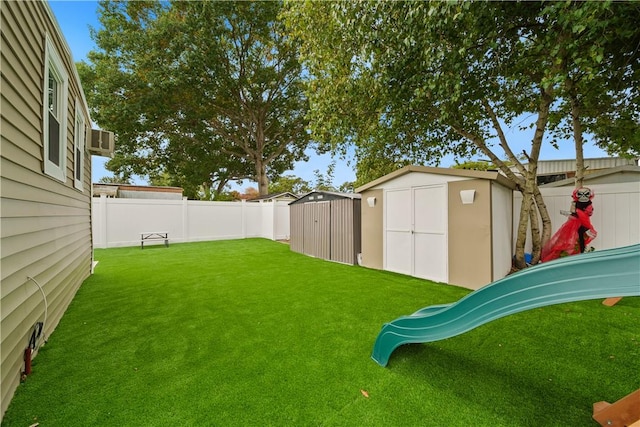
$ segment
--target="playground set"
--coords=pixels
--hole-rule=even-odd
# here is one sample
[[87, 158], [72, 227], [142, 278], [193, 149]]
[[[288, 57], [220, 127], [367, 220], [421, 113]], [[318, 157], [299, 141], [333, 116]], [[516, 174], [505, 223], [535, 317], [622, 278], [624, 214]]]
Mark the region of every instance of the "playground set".
[[[455, 303], [449, 304], [428, 306], [410, 315], [401, 317], [383, 325], [374, 345], [371, 358], [382, 366], [386, 366], [393, 351], [401, 345], [413, 343], [428, 343], [457, 336], [494, 320], [523, 311], [550, 305], [593, 299], [604, 299], [603, 304], [613, 307], [622, 297], [640, 296], [640, 244], [594, 252], [585, 252], [586, 243], [595, 237], [595, 231], [588, 220], [588, 214], [579, 216], [569, 212], [567, 224], [560, 228], [554, 237], [564, 234], [555, 241], [564, 241], [565, 248], [561, 250], [547, 249], [547, 261], [520, 271], [485, 286], [469, 294]], [[640, 389], [614, 403], [600, 402], [593, 404], [593, 418], [603, 426], [640, 427]], [[591, 192], [578, 192], [579, 188], [573, 194], [575, 202], [577, 197], [587, 198], [576, 210], [589, 210], [593, 196]], [[585, 234], [574, 253], [575, 241], [569, 243], [567, 228], [571, 228], [573, 235], [577, 232]], [[565, 255], [580, 254], [577, 256], [561, 256], [563, 250]]]

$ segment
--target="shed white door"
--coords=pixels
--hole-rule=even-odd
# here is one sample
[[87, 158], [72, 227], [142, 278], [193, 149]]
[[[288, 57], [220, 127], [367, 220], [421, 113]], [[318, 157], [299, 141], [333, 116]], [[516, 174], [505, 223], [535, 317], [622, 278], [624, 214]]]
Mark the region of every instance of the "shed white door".
[[385, 269], [403, 274], [412, 275], [412, 244], [413, 240], [412, 233], [412, 189], [403, 189], [401, 190], [390, 190], [386, 192], [384, 197], [385, 211]]
[[388, 190], [385, 194], [385, 269], [435, 281], [447, 282], [448, 278], [447, 227], [447, 194], [445, 185], [438, 185], [395, 190]]

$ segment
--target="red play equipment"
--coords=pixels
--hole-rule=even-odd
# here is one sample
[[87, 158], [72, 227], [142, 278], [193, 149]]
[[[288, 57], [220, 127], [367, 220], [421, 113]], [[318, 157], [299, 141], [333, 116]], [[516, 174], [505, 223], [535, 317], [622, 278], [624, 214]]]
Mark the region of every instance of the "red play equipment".
[[573, 200], [570, 212], [561, 212], [568, 216], [567, 220], [544, 246], [541, 255], [541, 262], [545, 262], [565, 256], [573, 255], [585, 252], [588, 247], [587, 245], [597, 236], [597, 232], [593, 227], [590, 220], [593, 210], [592, 201], [594, 194], [591, 189], [584, 187], [574, 189], [572, 196]]

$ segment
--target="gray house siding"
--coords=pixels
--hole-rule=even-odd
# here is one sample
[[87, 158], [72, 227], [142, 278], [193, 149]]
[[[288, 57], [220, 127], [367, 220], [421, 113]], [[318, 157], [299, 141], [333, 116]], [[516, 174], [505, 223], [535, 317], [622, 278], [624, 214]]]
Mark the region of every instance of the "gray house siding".
[[[44, 320], [45, 305], [43, 296], [33, 279], [42, 287], [47, 299], [47, 315], [43, 336], [48, 337], [53, 331], [81, 284], [91, 273], [92, 255], [91, 220], [91, 158], [86, 149], [86, 131], [91, 124], [74, 63], [49, 6], [43, 2], [14, 2], [2, 1], [0, 10], [2, 39], [0, 65], [1, 82], [0, 175], [0, 329], [0, 386], [1, 415], [5, 412], [18, 385], [24, 366], [24, 353], [35, 324]], [[60, 124], [67, 127], [64, 142], [64, 181], [44, 173], [45, 158], [43, 104], [46, 41], [48, 37], [67, 74], [66, 99], [66, 119]], [[74, 180], [76, 162], [74, 146], [77, 111], [85, 123], [81, 147], [83, 176], [78, 185]]]

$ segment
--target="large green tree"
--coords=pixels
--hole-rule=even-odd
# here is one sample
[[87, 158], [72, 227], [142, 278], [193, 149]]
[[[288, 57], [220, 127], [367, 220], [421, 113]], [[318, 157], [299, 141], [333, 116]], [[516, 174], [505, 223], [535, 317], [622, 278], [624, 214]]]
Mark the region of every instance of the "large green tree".
[[551, 114], [551, 125], [554, 138], [574, 141], [576, 153], [576, 186], [582, 185], [584, 170], [582, 147], [585, 139], [589, 136], [599, 146], [613, 155], [640, 157], [640, 35], [636, 24], [640, 19], [640, 4], [636, 2], [548, 2], [541, 11], [551, 35], [549, 53], [554, 59], [557, 73], [554, 77], [557, 87], [558, 108]]
[[89, 63], [79, 67], [93, 112], [92, 116], [99, 125], [114, 131], [118, 136], [116, 155], [106, 167], [118, 173], [134, 173], [150, 177], [169, 176], [174, 185], [181, 185], [193, 196], [204, 186], [220, 193], [227, 182], [249, 178], [257, 182], [261, 194], [267, 193], [269, 179], [292, 167], [294, 161], [306, 158], [304, 151], [309, 144], [306, 116], [308, 105], [301, 83], [301, 67], [298, 61], [298, 47], [288, 39], [278, 18], [282, 6], [281, 2], [100, 1], [99, 18], [102, 28], [92, 33], [98, 49], [89, 53]]
[[295, 194], [303, 194], [312, 190], [308, 182], [299, 177], [290, 174], [288, 175], [283, 175], [274, 180], [271, 181], [269, 185], [269, 194], [275, 194], [289, 192]]
[[[616, 96], [604, 90], [589, 93], [587, 81], [600, 81], [599, 75], [611, 71], [613, 62], [606, 62], [589, 43], [597, 39], [597, 31], [585, 31], [585, 25], [600, 22], [598, 31], [610, 31], [612, 38], [631, 37], [614, 30], [624, 19], [613, 18], [608, 3], [593, 6], [587, 3], [493, 2], [290, 2], [286, 17], [294, 34], [303, 40], [303, 56], [310, 73], [309, 90], [313, 136], [337, 147], [354, 142], [359, 148], [355, 154], [374, 153], [371, 163], [376, 166], [387, 158], [398, 164], [398, 159], [380, 154], [400, 151], [436, 161], [446, 154], [465, 157], [479, 153], [488, 158], [512, 181], [524, 195], [516, 246], [516, 264], [524, 267], [524, 247], [528, 226], [532, 231], [534, 262], [538, 257], [541, 245], [550, 236], [551, 222], [536, 182], [538, 157], [543, 143], [555, 143], [545, 138], [550, 128], [560, 133], [568, 128], [574, 130], [575, 121], [565, 120], [570, 110], [586, 123], [597, 115], [594, 111], [571, 109], [571, 77], [581, 76], [581, 84], [572, 86], [579, 101], [585, 105], [599, 99], [608, 102], [611, 111], [620, 91], [629, 90], [623, 84]], [[522, 153], [514, 153], [508, 137], [527, 128], [530, 147]], [[587, 130], [598, 132], [595, 124]], [[587, 35], [586, 43], [579, 38]]]

